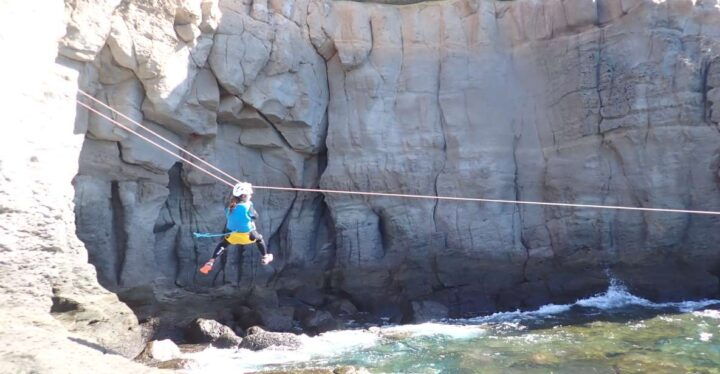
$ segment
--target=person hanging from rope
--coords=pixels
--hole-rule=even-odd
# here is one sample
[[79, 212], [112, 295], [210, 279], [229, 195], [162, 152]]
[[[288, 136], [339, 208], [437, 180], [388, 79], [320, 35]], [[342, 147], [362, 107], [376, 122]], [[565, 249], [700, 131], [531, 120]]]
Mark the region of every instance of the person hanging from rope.
[[231, 232], [224, 236], [223, 240], [217, 245], [212, 256], [199, 270], [202, 274], [207, 274], [211, 271], [218, 256], [226, 256], [225, 251], [232, 245], [238, 245], [243, 246], [255, 243], [262, 256], [262, 262], [265, 266], [273, 260], [273, 255], [268, 253], [266, 244], [262, 236], [258, 233], [254, 222], [258, 216], [251, 201], [253, 191], [251, 183], [239, 182], [233, 187], [233, 195], [226, 210], [226, 214], [227, 222], [226, 226]]

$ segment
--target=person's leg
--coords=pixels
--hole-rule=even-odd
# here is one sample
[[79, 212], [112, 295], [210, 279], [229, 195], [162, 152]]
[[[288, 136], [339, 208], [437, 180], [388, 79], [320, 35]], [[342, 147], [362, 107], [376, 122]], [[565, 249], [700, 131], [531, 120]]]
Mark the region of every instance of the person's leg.
[[250, 239], [255, 241], [258, 250], [262, 256], [262, 260], [263, 264], [269, 264], [273, 259], [273, 255], [268, 253], [266, 244], [261, 234], [254, 230], [250, 232]]
[[222, 255], [225, 260], [226, 250], [230, 244], [227, 240], [223, 238], [223, 239], [216, 247], [211, 258], [201, 267], [199, 271], [204, 274], [208, 274], [212, 269], [215, 261], [216, 261], [217, 257]]
[[225, 239], [223, 239], [216, 247], [215, 251], [213, 253], [212, 258], [215, 259], [223, 253], [231, 244]]
[[263, 238], [261, 234], [260, 234], [255, 230], [254, 230], [250, 232], [250, 238], [251, 240], [255, 240], [255, 242], [259, 251], [262, 256], [266, 256], [268, 254], [267, 252], [267, 248]]

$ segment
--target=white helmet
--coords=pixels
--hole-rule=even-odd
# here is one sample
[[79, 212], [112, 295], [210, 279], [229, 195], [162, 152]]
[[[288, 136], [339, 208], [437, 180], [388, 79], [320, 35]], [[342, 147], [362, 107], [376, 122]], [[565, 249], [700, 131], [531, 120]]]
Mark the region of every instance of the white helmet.
[[238, 197], [242, 195], [252, 195], [253, 192], [251, 184], [246, 182], [239, 182], [234, 186], [233, 191], [233, 196]]

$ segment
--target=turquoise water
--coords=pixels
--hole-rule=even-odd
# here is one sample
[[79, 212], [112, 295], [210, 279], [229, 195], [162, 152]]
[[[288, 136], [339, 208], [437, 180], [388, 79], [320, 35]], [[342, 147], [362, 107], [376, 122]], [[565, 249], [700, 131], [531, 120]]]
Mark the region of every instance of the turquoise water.
[[720, 373], [720, 313], [717, 300], [657, 304], [631, 295], [622, 286], [615, 284], [605, 293], [567, 305], [547, 305], [535, 311], [502, 313], [480, 318], [414, 325], [390, 326], [332, 332], [316, 337], [303, 337], [304, 345], [299, 351], [273, 350], [261, 351], [208, 349], [189, 358], [195, 361], [190, 372], [239, 372], [348, 365], [365, 368], [374, 373], [682, 373]]

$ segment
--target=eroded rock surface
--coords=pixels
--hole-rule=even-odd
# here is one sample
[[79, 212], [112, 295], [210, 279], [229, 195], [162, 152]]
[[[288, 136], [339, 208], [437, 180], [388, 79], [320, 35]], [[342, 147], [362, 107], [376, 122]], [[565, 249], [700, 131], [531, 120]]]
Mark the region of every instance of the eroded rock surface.
[[[87, 249], [76, 235], [76, 221], [72, 203], [74, 192], [71, 182], [76, 173], [81, 146], [84, 140], [84, 129], [75, 126], [76, 108], [74, 100], [81, 71], [65, 57], [58, 57], [58, 41], [64, 34], [79, 36], [87, 41], [87, 48], [78, 49], [77, 59], [84, 59], [104, 43], [103, 31], [96, 27], [97, 35], [78, 34], [77, 27], [89, 19], [100, 21], [101, 13], [67, 18], [61, 2], [4, 2], [0, 7], [0, 49], [22, 54], [22, 58], [4, 58], [0, 65], [0, 79], [7, 85], [0, 95], [4, 103], [3, 122], [11, 132], [0, 138], [0, 280], [0, 361], [3, 372], [22, 373], [94, 372], [143, 373], [152, 370], [129, 361], [142, 350], [143, 341], [136, 316], [118, 297], [98, 284], [95, 269], [88, 262]], [[82, 1], [68, 1], [67, 7], [96, 7]], [[33, 29], [24, 36], [18, 30]]]
[[[95, 276], [84, 263], [84, 247], [103, 287], [120, 294], [142, 318], [164, 313], [169, 321], [185, 321], [200, 308], [209, 319], [213, 309], [288, 330], [297, 307], [279, 302], [277, 293], [305, 288], [334, 294], [350, 300], [345, 306], [307, 294], [296, 301], [346, 315], [357, 307], [399, 321], [410, 317], [402, 312], [415, 309], [449, 317], [573, 300], [607, 288], [609, 276], [624, 280], [633, 292], [655, 299], [718, 297], [720, 222], [715, 216], [302, 193], [258, 189], [254, 199], [260, 217], [258, 225], [276, 259], [263, 267], [254, 248], [233, 249], [208, 277], [196, 271], [215, 249], [213, 240], [193, 238], [192, 232], [222, 232], [228, 187], [93, 113], [72, 105], [77, 87], [120, 111], [124, 117], [96, 103], [95, 109], [138, 130], [134, 120], [234, 176], [260, 186], [301, 187], [591, 204], [720, 210], [718, 145], [720, 141], [720, 12], [717, 1], [682, 0], [514, 1], [447, 0], [400, 6], [346, 1], [172, 0], [91, 2], [66, 1], [67, 21], [43, 44], [55, 46], [38, 69], [64, 81], [48, 89], [30, 73], [28, 92], [53, 92], [33, 97], [29, 105], [47, 108], [36, 115], [19, 114], [16, 122], [32, 124], [11, 143], [36, 145], [2, 158], [3, 227], [9, 234], [2, 236], [9, 270], [25, 269], [23, 287], [7, 286], [11, 305], [35, 304], [45, 324], [84, 336], [78, 339], [126, 354], [138, 349], [135, 316], [94, 283]], [[120, 345], [111, 346], [102, 332], [89, 332], [79, 321], [87, 320], [113, 331], [128, 327]], [[98, 302], [114, 306], [106, 313], [82, 304]], [[28, 256], [51, 267], [25, 268]], [[173, 308], [195, 297], [192, 308]]]
[[291, 349], [296, 349], [300, 347], [301, 343], [300, 339], [297, 335], [290, 333], [269, 332], [257, 327], [250, 327], [247, 332], [247, 336], [242, 341], [240, 348], [248, 349], [256, 351], [272, 347]]
[[[75, 51], [95, 51], [97, 57], [86, 64], [88, 91], [234, 176], [260, 185], [309, 187], [521, 200], [713, 210], [718, 208], [717, 124], [719, 11], [710, 3], [609, 0], [595, 2], [535, 1], [494, 2], [463, 0], [433, 2], [407, 6], [310, 0], [292, 2], [224, 0], [195, 3], [156, 1], [163, 13], [148, 22], [148, 7], [134, 1], [115, 6], [105, 47], [89, 40]], [[257, 252], [231, 250], [226, 263], [208, 277], [199, 276], [196, 268], [209, 257], [215, 243], [192, 238], [192, 231], [221, 231], [227, 188], [206, 175], [159, 152], [90, 115], [79, 175], [75, 180], [79, 237], [86, 242], [104, 285], [116, 291], [149, 284], [160, 276], [187, 290], [264, 283], [277, 291], [307, 285], [344, 292], [363, 310], [379, 310], [383, 302], [407, 310], [411, 301], [435, 301], [448, 307], [451, 316], [570, 300], [604, 289], [611, 275], [627, 282], [632, 289], [654, 299], [717, 296], [717, 221], [714, 217], [682, 214], [343, 196], [258, 190], [255, 199], [260, 215], [259, 226], [276, 256], [271, 266], [260, 266]], [[79, 44], [70, 33], [65, 38], [66, 49]], [[81, 60], [80, 52], [63, 54]]]
[[188, 341], [195, 344], [202, 343], [209, 343], [218, 348], [235, 348], [243, 341], [230, 328], [212, 320], [198, 318], [187, 327], [187, 335], [189, 335]]
[[[338, 52], [327, 61], [330, 92], [327, 166], [320, 185], [328, 188], [591, 204], [712, 209], [718, 208], [717, 159], [718, 128], [708, 111], [718, 47], [718, 14], [715, 2], [702, 4], [687, 1], [509, 2], [457, 1], [402, 7], [334, 2], [326, 28]], [[570, 300], [606, 287], [608, 273], [627, 281], [633, 290], [658, 299], [717, 295], [717, 221], [715, 217], [664, 213], [427, 201], [411, 202], [386, 198], [350, 198], [327, 195], [337, 236], [335, 284], [361, 299], [429, 297], [451, 307], [451, 312], [536, 305], [552, 300]], [[468, 295], [483, 304], [467, 307]], [[694, 277], [679, 279], [690, 271]]]

